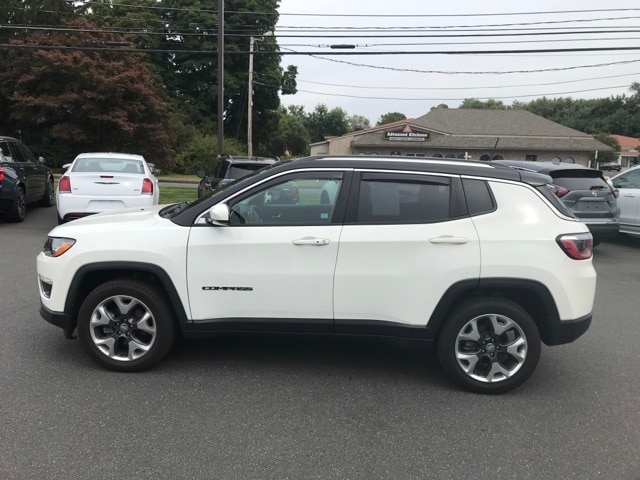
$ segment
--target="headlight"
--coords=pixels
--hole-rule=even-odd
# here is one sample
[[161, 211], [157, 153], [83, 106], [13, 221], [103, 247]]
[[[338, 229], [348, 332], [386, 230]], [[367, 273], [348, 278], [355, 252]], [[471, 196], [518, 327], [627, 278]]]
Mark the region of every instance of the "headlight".
[[70, 238], [52, 237], [48, 237], [43, 248], [43, 253], [47, 256], [53, 257], [57, 257], [61, 255], [67, 251], [75, 244], [75, 240]]

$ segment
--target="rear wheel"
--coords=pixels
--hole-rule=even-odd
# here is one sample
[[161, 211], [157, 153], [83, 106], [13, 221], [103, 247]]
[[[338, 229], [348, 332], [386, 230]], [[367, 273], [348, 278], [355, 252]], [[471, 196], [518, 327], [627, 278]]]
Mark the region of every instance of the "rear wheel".
[[480, 393], [504, 393], [517, 387], [530, 377], [536, 367], [540, 357], [541, 343], [539, 333], [534, 321], [524, 309], [514, 302], [500, 298], [473, 300], [464, 304], [450, 314], [439, 335], [438, 344], [438, 356], [445, 371], [460, 385], [467, 390]]
[[10, 221], [18, 223], [23, 221], [25, 219], [26, 211], [26, 197], [23, 188], [17, 187], [15, 192], [13, 201], [7, 213], [7, 217]]
[[173, 345], [176, 335], [176, 322], [171, 308], [159, 290], [138, 280], [126, 279], [113, 280], [102, 284], [89, 294], [82, 304], [78, 316], [78, 335], [89, 354], [96, 362], [107, 369], [126, 372], [141, 371], [153, 367], [166, 355]]

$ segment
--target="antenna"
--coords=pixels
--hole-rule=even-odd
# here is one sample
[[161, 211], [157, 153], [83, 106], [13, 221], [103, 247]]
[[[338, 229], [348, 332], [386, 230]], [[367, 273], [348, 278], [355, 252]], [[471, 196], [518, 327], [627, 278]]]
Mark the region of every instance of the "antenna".
[[496, 149], [500, 139], [500, 137], [497, 137], [495, 144], [493, 148], [493, 149], [490, 160], [493, 160], [494, 155], [496, 151]]

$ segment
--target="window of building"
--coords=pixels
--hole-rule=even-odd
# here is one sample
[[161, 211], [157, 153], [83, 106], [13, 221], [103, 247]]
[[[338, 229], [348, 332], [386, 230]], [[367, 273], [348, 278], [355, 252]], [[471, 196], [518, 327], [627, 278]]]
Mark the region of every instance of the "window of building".
[[575, 163], [575, 159], [572, 157], [566, 157], [561, 161], [564, 163]]
[[441, 158], [444, 156], [440, 153], [437, 153], [433, 154], [432, 158]]
[[560, 163], [561, 161], [562, 160], [558, 157], [553, 157], [551, 160], [552, 163]]
[[487, 161], [491, 160], [491, 157], [489, 155], [485, 154], [484, 154], [482, 155], [481, 155], [479, 159], [482, 161]]
[[502, 160], [504, 159], [503, 156], [499, 155], [493, 155], [492, 160]]
[[460, 154], [456, 157], [459, 159], [466, 159], [466, 154]]
[[450, 153], [446, 153], [448, 154], [445, 154], [444, 158], [450, 159], [454, 159], [456, 158], [454, 154]]

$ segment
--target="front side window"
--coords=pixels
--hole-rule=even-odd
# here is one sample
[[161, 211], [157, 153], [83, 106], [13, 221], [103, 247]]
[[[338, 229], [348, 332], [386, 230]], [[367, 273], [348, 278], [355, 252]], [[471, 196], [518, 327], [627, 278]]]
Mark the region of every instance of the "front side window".
[[429, 178], [421, 179], [414, 175], [406, 176], [406, 178], [388, 178], [372, 176], [365, 174], [360, 184], [358, 208], [356, 223], [428, 223], [446, 220], [450, 217], [450, 209], [451, 187], [449, 179], [443, 178]]
[[258, 188], [247, 195], [230, 204], [230, 225], [243, 225], [247, 226], [266, 225], [315, 225], [330, 224], [342, 183], [342, 173], [303, 173], [287, 175]]
[[612, 183], [615, 188], [640, 188], [640, 169], [636, 170], [631, 170], [615, 178]]

